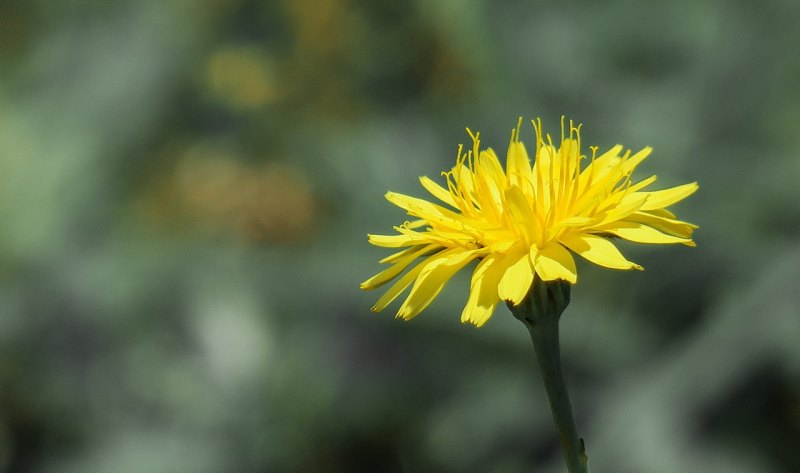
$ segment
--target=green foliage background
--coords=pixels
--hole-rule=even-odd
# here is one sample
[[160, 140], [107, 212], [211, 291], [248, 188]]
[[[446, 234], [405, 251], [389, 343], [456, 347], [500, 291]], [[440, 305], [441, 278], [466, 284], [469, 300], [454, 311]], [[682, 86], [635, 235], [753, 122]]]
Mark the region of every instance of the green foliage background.
[[469, 280], [458, 276], [430, 309], [410, 324], [368, 310], [378, 294], [359, 292], [358, 283], [375, 273], [384, 251], [367, 246], [366, 232], [385, 232], [406, 217], [381, 198], [387, 189], [422, 196], [417, 175], [434, 176], [451, 166], [466, 126], [481, 131], [486, 143], [501, 151], [518, 116], [541, 117], [554, 133], [562, 113], [582, 123], [584, 143], [656, 149], [643, 167], [665, 186], [698, 180], [701, 190], [677, 209], [682, 218], [699, 224], [697, 248], [622, 246], [646, 272], [614, 272], [585, 265], [562, 323], [564, 362], [593, 472], [638, 473], [800, 472], [800, 244], [800, 3], [792, 0], [742, 1], [602, 2], [288, 0], [259, 2], [238, 0], [116, 2], [21, 0], [0, 2], [0, 469], [11, 472], [564, 472], [527, 332], [504, 308], [481, 331], [457, 322]]

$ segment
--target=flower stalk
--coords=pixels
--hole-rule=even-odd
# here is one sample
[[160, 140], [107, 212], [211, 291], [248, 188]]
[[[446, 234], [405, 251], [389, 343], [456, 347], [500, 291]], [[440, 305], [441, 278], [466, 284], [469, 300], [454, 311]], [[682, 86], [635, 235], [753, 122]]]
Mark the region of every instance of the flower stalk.
[[583, 440], [579, 437], [561, 365], [559, 338], [559, 322], [560, 316], [568, 304], [570, 296], [570, 283], [562, 280], [544, 282], [537, 278], [532, 285], [527, 296], [519, 305], [507, 304], [514, 316], [526, 325], [531, 336], [554, 420], [558, 431], [562, 450], [569, 473], [588, 473], [587, 463], [588, 459], [586, 454]]

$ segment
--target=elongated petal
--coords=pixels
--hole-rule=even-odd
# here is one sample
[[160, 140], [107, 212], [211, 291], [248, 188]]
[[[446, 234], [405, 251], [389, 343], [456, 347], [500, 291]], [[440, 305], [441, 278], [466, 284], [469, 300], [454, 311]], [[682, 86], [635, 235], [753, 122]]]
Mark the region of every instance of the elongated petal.
[[636, 183], [630, 186], [627, 190], [629, 192], [636, 192], [648, 186], [657, 180], [657, 176], [653, 175]]
[[506, 178], [502, 168], [497, 160], [495, 153], [491, 149], [481, 152], [475, 164], [475, 188], [476, 198], [483, 212], [490, 212], [492, 217], [498, 219], [502, 213], [504, 192], [507, 185]]
[[668, 212], [667, 215], [672, 215], [672, 217], [657, 215], [655, 211], [647, 211], [645, 212], [636, 212], [625, 219], [628, 220], [645, 224], [662, 232], [684, 238], [690, 238], [694, 230], [698, 228], [696, 225], [674, 219], [674, 215]]
[[664, 208], [684, 199], [694, 193], [699, 188], [698, 184], [696, 182], [658, 191], [637, 193], [649, 196], [646, 202], [642, 207], [641, 210], [651, 210]]
[[467, 203], [471, 206], [471, 197], [474, 193], [474, 189], [473, 176], [471, 170], [465, 165], [461, 164], [453, 168], [452, 173], [457, 182], [460, 192]]
[[623, 219], [641, 209], [647, 202], [648, 196], [641, 195], [640, 193], [634, 193], [624, 197], [616, 204], [607, 209], [602, 215], [602, 219], [598, 225], [604, 225], [619, 220]]
[[440, 229], [422, 232], [418, 232], [404, 227], [395, 227], [394, 229], [399, 232], [402, 236], [407, 236], [413, 238], [414, 244], [425, 244], [434, 243], [440, 246], [449, 247], [455, 242], [466, 243], [473, 241], [474, 237], [464, 232], [452, 231], [448, 231]]
[[458, 228], [463, 226], [463, 220], [462, 216], [445, 208], [422, 199], [392, 192], [388, 192], [385, 196], [388, 201], [405, 210], [410, 214], [421, 218], [432, 223], [438, 223], [453, 228]]
[[418, 264], [393, 284], [379, 299], [373, 306], [371, 309], [372, 312], [378, 312], [382, 310], [408, 288], [416, 279], [424, 267], [432, 260], [437, 258], [438, 254], [432, 256]]
[[365, 281], [361, 283], [360, 288], [366, 290], [371, 290], [381, 286], [394, 278], [407, 268], [408, 266], [420, 256], [439, 247], [438, 245], [432, 244], [428, 245], [415, 247], [412, 251], [394, 260], [392, 266]]
[[361, 283], [360, 288], [363, 290], [370, 290], [375, 289], [383, 285], [393, 279], [409, 266], [408, 265], [416, 259], [415, 257], [408, 257], [408, 256], [398, 260], [396, 263], [376, 275]]
[[514, 235], [509, 232], [508, 234], [503, 236], [504, 240], [496, 242], [490, 248], [491, 253], [506, 253], [512, 249], [513, 247], [518, 245], [518, 242], [514, 240]]
[[498, 286], [498, 295], [503, 300], [510, 301], [515, 305], [519, 305], [522, 301], [527, 293], [533, 280], [534, 273], [527, 250], [523, 252], [519, 251], [517, 252], [508, 253], [501, 264], [506, 268]]
[[419, 246], [411, 246], [413, 247], [406, 248], [398, 252], [392, 254], [379, 260], [379, 263], [391, 263], [411, 253], [418, 251]]
[[579, 227], [591, 225], [598, 220], [595, 218], [586, 217], [578, 216], [573, 217], [569, 217], [558, 222], [555, 226], [558, 227]]
[[419, 178], [422, 186], [435, 197], [438, 199], [454, 208], [458, 208], [458, 207], [449, 191], [438, 184], [426, 176], [423, 176]]
[[605, 175], [612, 167], [617, 165], [619, 161], [618, 155], [622, 150], [624, 146], [617, 144], [595, 159], [587, 165], [585, 169], [581, 173], [580, 178], [581, 187], [585, 189], [587, 185], [594, 182]]
[[506, 267], [502, 265], [503, 256], [496, 254], [491, 254], [484, 258], [477, 266], [472, 277], [469, 297], [461, 316], [461, 321], [465, 323], [471, 323], [479, 327], [483, 325], [492, 315], [497, 304], [500, 300], [498, 293], [498, 285]]
[[553, 243], [539, 250], [536, 256], [534, 265], [536, 272], [543, 281], [550, 281], [558, 279], [562, 279], [574, 284], [577, 282], [577, 272], [575, 262], [568, 250], [558, 243]]
[[397, 314], [398, 317], [408, 320], [416, 316], [431, 303], [444, 287], [451, 277], [459, 270], [477, 256], [477, 250], [464, 250], [460, 248], [455, 248], [439, 253], [438, 257], [426, 264], [417, 278], [407, 298], [401, 306]]
[[480, 152], [478, 162], [483, 170], [493, 179], [498, 186], [503, 186], [506, 180], [506, 176], [494, 150], [488, 147], [486, 150]]
[[605, 227], [595, 229], [603, 231], [627, 240], [639, 243], [664, 244], [673, 244], [678, 243], [690, 246], [695, 246], [695, 244], [691, 239], [678, 237], [666, 234], [646, 225], [633, 222], [618, 221]]
[[623, 171], [627, 174], [632, 173], [635, 169], [645, 158], [649, 156], [652, 151], [652, 147], [646, 147], [644, 148], [628, 158], [623, 165]]
[[396, 248], [414, 245], [421, 243], [428, 243], [424, 241], [409, 235], [380, 235], [368, 234], [368, 239], [369, 243], [379, 247]]
[[522, 187], [524, 182], [530, 182], [532, 174], [531, 166], [527, 151], [523, 143], [518, 141], [512, 141], [509, 146], [507, 157], [507, 169], [506, 173], [510, 182], [515, 185]]
[[515, 223], [512, 225], [520, 231], [527, 242], [531, 242], [533, 237], [534, 225], [536, 218], [531, 207], [528, 202], [524, 194], [520, 188], [516, 186], [511, 186], [506, 191], [506, 209], [510, 218]]
[[627, 270], [628, 269], [642, 269], [642, 267], [624, 258], [615, 245], [606, 239], [598, 236], [584, 233], [570, 233], [560, 238], [560, 242], [579, 255], [592, 262], [599, 265], [610, 268]]
[[552, 162], [556, 153], [550, 145], [538, 147], [536, 158], [533, 167], [533, 184], [535, 201], [540, 213], [543, 213], [550, 208], [553, 198], [552, 187], [553, 189], [552, 174]]
[[647, 210], [646, 213], [661, 217], [667, 218], [670, 219], [676, 219], [677, 217], [675, 214], [668, 210], [664, 208], [659, 208], [661, 209], [655, 209]]

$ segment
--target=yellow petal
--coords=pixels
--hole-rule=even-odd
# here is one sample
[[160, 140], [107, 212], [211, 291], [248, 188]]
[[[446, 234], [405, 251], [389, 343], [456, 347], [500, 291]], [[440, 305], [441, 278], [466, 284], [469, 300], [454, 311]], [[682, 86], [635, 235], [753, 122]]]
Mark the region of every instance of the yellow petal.
[[454, 208], [458, 208], [452, 196], [449, 191], [438, 184], [426, 176], [423, 176], [419, 178], [422, 186], [435, 197]]
[[423, 219], [418, 219], [416, 220], [410, 221], [406, 221], [402, 226], [405, 228], [410, 229], [414, 229], [422, 227], [429, 224], [430, 223]]
[[491, 245], [489, 249], [492, 253], [506, 253], [511, 250], [514, 246], [519, 244], [513, 239], [514, 235], [509, 232], [506, 234], [502, 234], [500, 238], [497, 242]]
[[642, 267], [624, 258], [615, 245], [606, 239], [598, 236], [584, 233], [571, 233], [561, 237], [560, 242], [576, 253], [588, 260], [601, 266], [617, 269], [643, 269]]
[[635, 222], [618, 221], [603, 227], [599, 227], [594, 229], [595, 230], [606, 232], [627, 240], [639, 243], [668, 244], [680, 243], [689, 246], [696, 246], [692, 239], [677, 237], [663, 233], [654, 228]]
[[640, 194], [644, 193], [633, 193], [623, 197], [619, 202], [613, 205], [609, 203], [600, 204], [608, 208], [605, 212], [599, 215], [602, 219], [598, 225], [604, 225], [627, 217], [628, 216], [641, 209], [647, 202], [648, 197]]
[[498, 294], [501, 300], [511, 301], [515, 305], [519, 305], [526, 295], [533, 280], [534, 273], [527, 250], [508, 253], [500, 264], [505, 268], [498, 287]]
[[555, 224], [555, 227], [581, 227], [591, 225], [598, 220], [595, 218], [586, 217], [578, 216], [574, 216], [566, 218]]
[[536, 179], [533, 179], [534, 201], [543, 212], [550, 208], [552, 197], [552, 162], [554, 159], [555, 151], [551, 146], [547, 145], [538, 148], [535, 161], [533, 165], [533, 174]]
[[616, 155], [622, 147], [617, 145], [588, 165], [581, 174], [579, 179], [581, 191], [573, 207], [579, 211], [600, 199], [605, 195], [625, 176], [622, 166], [622, 159]]
[[567, 249], [557, 243], [553, 243], [540, 250], [536, 255], [534, 265], [536, 272], [543, 281], [550, 281], [558, 279], [562, 279], [574, 284], [577, 282], [577, 272], [574, 259]]
[[659, 209], [655, 209], [649, 210], [646, 212], [653, 215], [670, 219], [675, 219], [677, 218], [675, 214], [668, 210], [663, 208]]
[[438, 254], [431, 256], [417, 265], [395, 282], [379, 299], [373, 306], [371, 309], [372, 312], [378, 312], [382, 310], [410, 286], [416, 279], [426, 264], [438, 257]]
[[674, 219], [674, 215], [667, 213], [673, 217], [655, 215], [656, 211], [648, 211], [646, 212], [637, 212], [627, 217], [626, 220], [642, 223], [654, 228], [662, 232], [684, 238], [690, 238], [695, 230], [699, 226]]
[[559, 190], [560, 200], [567, 206], [574, 202], [579, 189], [577, 177], [580, 171], [580, 144], [576, 139], [568, 138], [563, 140], [559, 150], [561, 163], [559, 167], [558, 177], [559, 181]]
[[[461, 231], [449, 231], [441, 229], [432, 229], [425, 232], [419, 232], [403, 227], [393, 227], [403, 236], [407, 236], [413, 238], [414, 245], [435, 243], [441, 246], [452, 247], [455, 242], [462, 246], [466, 246], [475, 242], [475, 237], [468, 233]], [[466, 228], [464, 225], [462, 229]]]
[[436, 243], [431, 245], [419, 246], [412, 248], [413, 251], [393, 260], [394, 264], [390, 267], [361, 283], [360, 288], [364, 290], [371, 290], [381, 286], [389, 281], [398, 275], [403, 271], [414, 261], [420, 256], [439, 247]]
[[[464, 199], [470, 199], [470, 196], [474, 194], [474, 187], [471, 170], [465, 165], [461, 164], [453, 168], [452, 173], [458, 185], [459, 191], [462, 195]], [[466, 202], [471, 206], [471, 201]]]
[[636, 183], [631, 185], [627, 190], [627, 192], [636, 192], [648, 186], [657, 180], [657, 178], [655, 175], [651, 175], [651, 176]]
[[652, 152], [652, 147], [645, 147], [643, 149], [626, 159], [623, 165], [623, 170], [627, 175], [634, 171], [637, 166]]
[[369, 243], [379, 247], [396, 248], [413, 245], [421, 243], [428, 243], [409, 235], [380, 235], [368, 234], [368, 239]]
[[511, 186], [506, 191], [506, 206], [507, 214], [513, 223], [513, 227], [521, 231], [526, 244], [529, 244], [532, 240], [536, 218], [528, 201], [521, 189], [516, 186]]
[[489, 211], [496, 218], [500, 217], [503, 207], [503, 195], [506, 185], [506, 177], [493, 151], [490, 149], [480, 153], [479, 157], [476, 161], [475, 166], [475, 196], [484, 212]]
[[664, 208], [684, 199], [694, 193], [699, 187], [697, 182], [687, 184], [653, 192], [641, 192], [636, 194], [647, 195], [648, 199], [640, 210], [651, 210]]
[[379, 263], [391, 263], [398, 259], [411, 253], [419, 250], [419, 246], [413, 246], [392, 254], [379, 260]]
[[445, 208], [422, 199], [388, 191], [385, 198], [395, 205], [405, 210], [411, 215], [421, 218], [429, 222], [434, 222], [455, 228], [463, 227], [463, 217], [456, 213]]
[[507, 157], [506, 173], [510, 183], [524, 187], [523, 183], [531, 181], [532, 174], [530, 160], [526, 149], [523, 143], [515, 140], [510, 142]]
[[483, 171], [485, 171], [495, 182], [498, 186], [502, 186], [506, 180], [506, 176], [494, 150], [488, 147], [486, 150], [480, 152], [478, 162]]
[[620, 159], [618, 155], [623, 148], [623, 145], [617, 144], [598, 157], [591, 161], [581, 173], [580, 178], [581, 188], [585, 189], [590, 182], [594, 182], [605, 175], [608, 171], [618, 164]]
[[413, 318], [429, 305], [441, 291], [452, 276], [465, 265], [477, 256], [478, 250], [464, 250], [460, 248], [454, 248], [439, 253], [436, 258], [427, 263], [417, 278], [408, 296], [399, 309], [397, 316], [406, 320]]
[[481, 261], [476, 268], [472, 277], [469, 297], [461, 316], [461, 321], [465, 323], [471, 323], [479, 327], [483, 325], [492, 315], [497, 304], [500, 300], [498, 293], [498, 285], [505, 269], [502, 264], [503, 256], [498, 254], [490, 254]]

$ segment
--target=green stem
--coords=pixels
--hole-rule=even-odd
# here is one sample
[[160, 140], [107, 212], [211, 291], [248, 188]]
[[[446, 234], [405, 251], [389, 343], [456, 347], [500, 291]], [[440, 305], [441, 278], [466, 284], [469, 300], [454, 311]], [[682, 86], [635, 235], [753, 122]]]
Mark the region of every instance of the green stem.
[[588, 473], [587, 464], [588, 459], [585, 452], [583, 440], [579, 437], [562, 371], [559, 340], [559, 318], [569, 301], [570, 284], [561, 281], [545, 282], [536, 280], [525, 300], [518, 306], [508, 305], [514, 316], [525, 324], [531, 336], [555, 423], [559, 433], [560, 442], [569, 473]]

